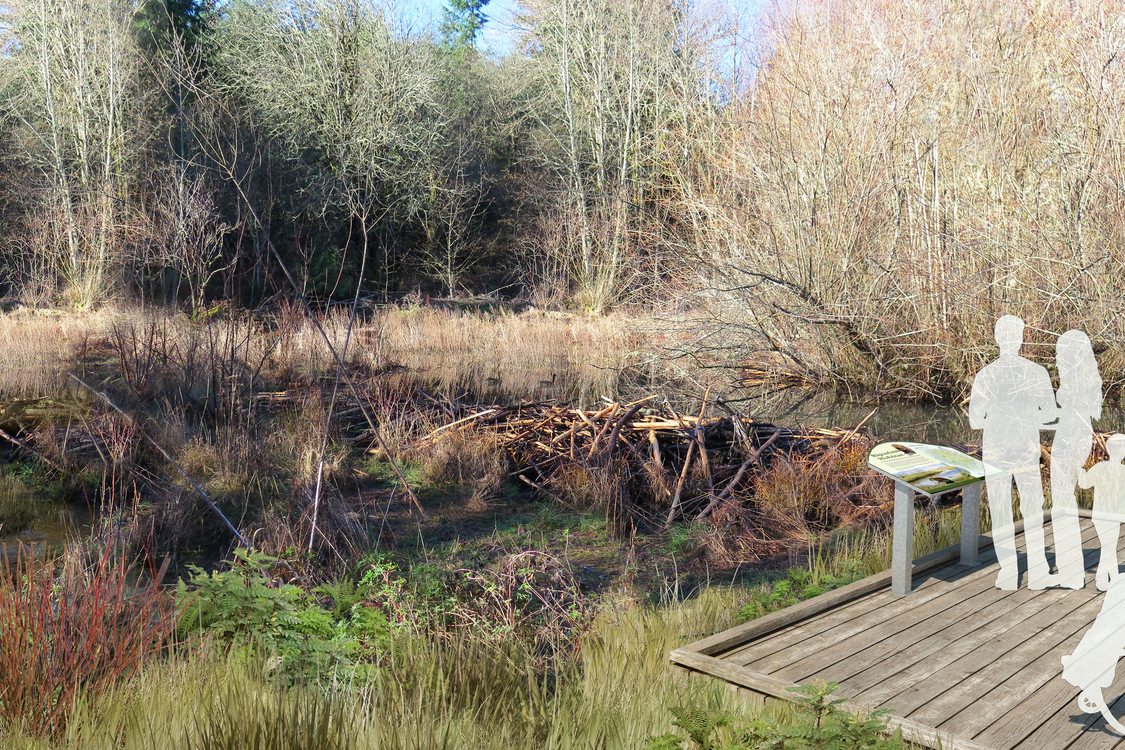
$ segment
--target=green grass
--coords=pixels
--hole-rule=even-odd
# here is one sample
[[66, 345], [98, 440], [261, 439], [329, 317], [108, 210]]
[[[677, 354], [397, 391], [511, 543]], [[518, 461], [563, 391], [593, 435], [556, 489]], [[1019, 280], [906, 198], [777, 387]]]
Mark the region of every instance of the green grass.
[[226, 656], [203, 647], [151, 665], [138, 677], [121, 684], [95, 702], [80, 701], [63, 737], [52, 743], [0, 731], [0, 745], [13, 748], [106, 750], [207, 749], [272, 750], [314, 748], [476, 748], [480, 750], [609, 748], [638, 749], [673, 730], [675, 712], [684, 708], [760, 727], [793, 728], [795, 736], [808, 721], [806, 713], [788, 704], [744, 705], [720, 681], [675, 670], [666, 660], [669, 650], [735, 623], [744, 592], [736, 587], [712, 587], [690, 601], [654, 607], [622, 601], [608, 604], [579, 643], [576, 658], [560, 657], [545, 670], [542, 661], [516, 641], [503, 645], [462, 633], [439, 639], [404, 631], [390, 643], [374, 671], [358, 681], [354, 674], [323, 674], [313, 683], [280, 682], [265, 665], [243, 655]]
[[[482, 535], [469, 540], [456, 536], [411, 550], [396, 548], [397, 563], [384, 554], [365, 561], [371, 582], [364, 584], [361, 565], [355, 581], [340, 581], [307, 594], [319, 597], [319, 606], [291, 589], [268, 590], [292, 594], [300, 612], [313, 611], [329, 625], [313, 629], [312, 649], [336, 635], [324, 628], [346, 627], [357, 603], [391, 612], [397, 605], [435, 616], [400, 620], [372, 652], [360, 656], [370, 668], [350, 670], [337, 659], [307, 659], [308, 669], [278, 670], [281, 653], [225, 646], [218, 628], [203, 628], [202, 642], [195, 638], [96, 699], [80, 699], [64, 735], [50, 742], [22, 737], [14, 728], [0, 728], [0, 747], [106, 749], [458, 748], [486, 750], [516, 748], [618, 748], [673, 747], [687, 736], [683, 717], [714, 717], [769, 737], [806, 732], [808, 712], [787, 703], [743, 704], [721, 681], [673, 669], [666, 657], [672, 649], [885, 568], [891, 547], [888, 529], [838, 533], [797, 568], [761, 574], [754, 584], [709, 585], [684, 601], [666, 598], [656, 605], [641, 591], [610, 588], [598, 594], [596, 613], [561, 650], [544, 652], [534, 639], [515, 629], [500, 639], [486, 621], [458, 623], [442, 615], [463, 604], [465, 580], [457, 576], [460, 565], [478, 572], [509, 551], [536, 549], [579, 556], [614, 547], [601, 514], [574, 513], [551, 505], [529, 504], [518, 513], [503, 512]], [[955, 543], [959, 535], [960, 509], [917, 513], [914, 547], [918, 555]], [[677, 556], [690, 551], [694, 528], [678, 525], [655, 540], [660, 551]], [[293, 614], [271, 594], [247, 590], [273, 620]], [[299, 616], [283, 634], [290, 650], [305, 648], [306, 631]], [[234, 622], [229, 611], [215, 622]]]
[[[686, 641], [732, 624], [738, 601], [732, 589], [713, 589], [689, 602], [666, 607], [608, 606], [582, 640], [578, 658], [556, 661], [553, 671], [545, 672], [540, 661], [515, 642], [505, 646], [482, 642], [468, 634], [438, 640], [406, 633], [390, 644], [374, 676], [354, 684], [323, 674], [318, 684], [289, 686], [266, 677], [258, 664], [206, 650], [151, 666], [139, 677], [122, 685], [95, 703], [80, 703], [65, 735], [54, 747], [96, 750], [156, 748], [450, 748], [471, 747], [483, 750], [522, 748], [638, 748], [670, 728], [673, 707], [688, 705], [745, 716], [767, 715], [773, 721], [793, 713], [783, 706], [748, 713], [725, 687], [710, 679], [691, 676], [668, 667], [667, 652]], [[2, 738], [5, 747], [49, 747], [11, 734]]]

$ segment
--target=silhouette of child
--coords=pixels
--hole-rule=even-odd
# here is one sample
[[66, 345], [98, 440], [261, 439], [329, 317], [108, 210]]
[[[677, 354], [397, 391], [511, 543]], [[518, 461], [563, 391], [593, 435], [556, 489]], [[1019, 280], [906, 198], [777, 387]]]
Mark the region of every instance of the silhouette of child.
[[1115, 433], [1106, 440], [1106, 447], [1109, 458], [1080, 473], [1078, 484], [1082, 488], [1094, 488], [1093, 522], [1099, 538], [1100, 554], [1096, 575], [1096, 585], [1099, 590], [1106, 591], [1112, 579], [1118, 575], [1119, 569], [1117, 549], [1121, 522], [1125, 519], [1125, 461], [1125, 435]]

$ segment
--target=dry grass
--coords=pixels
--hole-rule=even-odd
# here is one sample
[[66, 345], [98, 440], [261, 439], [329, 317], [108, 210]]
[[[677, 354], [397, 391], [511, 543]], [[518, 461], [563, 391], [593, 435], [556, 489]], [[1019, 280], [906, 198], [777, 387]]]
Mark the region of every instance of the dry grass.
[[360, 344], [381, 367], [404, 366], [412, 376], [452, 391], [464, 390], [512, 398], [545, 397], [588, 402], [619, 393], [621, 375], [638, 365], [642, 344], [636, 333], [636, 320], [620, 314], [602, 316], [536, 312], [517, 314], [480, 315], [421, 308], [412, 310], [393, 310], [378, 317], [361, 331]]
[[0, 362], [0, 394], [9, 397], [37, 397], [57, 394], [69, 388], [65, 372], [86, 343], [106, 337], [114, 323], [121, 320], [125, 313], [108, 309], [93, 313], [42, 311], [20, 311], [10, 314], [0, 314], [0, 349], [5, 353]]
[[509, 469], [509, 462], [498, 438], [489, 434], [451, 431], [433, 442], [419, 456], [423, 479], [434, 486], [455, 485], [467, 499], [466, 507], [474, 512], [484, 510], [501, 489]]
[[[642, 358], [636, 319], [624, 315], [592, 316], [542, 312], [485, 314], [430, 308], [390, 308], [379, 310], [356, 326], [345, 359], [353, 368], [396, 376], [400, 381], [428, 384], [450, 392], [464, 391], [513, 398], [554, 398], [587, 402], [616, 395]], [[196, 400], [216, 399], [215, 386], [240, 363], [258, 375], [302, 382], [334, 372], [334, 360], [318, 330], [301, 312], [287, 305], [267, 321], [238, 317], [194, 323], [184, 315], [108, 309], [97, 314], [20, 312], [0, 316], [0, 342], [8, 355], [0, 369], [0, 395], [53, 395], [67, 387], [66, 373], [84, 347], [100, 348], [120, 362], [127, 386], [139, 394], [166, 393], [170, 388]], [[338, 351], [342, 352], [347, 330], [347, 315], [335, 311], [322, 319], [324, 330]], [[167, 383], [168, 372], [178, 373], [179, 382]]]

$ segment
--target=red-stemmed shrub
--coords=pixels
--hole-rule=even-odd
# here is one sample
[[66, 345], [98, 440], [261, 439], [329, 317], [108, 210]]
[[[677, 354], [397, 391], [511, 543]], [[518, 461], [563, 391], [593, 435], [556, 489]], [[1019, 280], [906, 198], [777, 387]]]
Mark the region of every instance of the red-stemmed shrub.
[[64, 728], [78, 695], [92, 696], [136, 672], [145, 660], [164, 649], [175, 627], [175, 612], [172, 599], [159, 588], [162, 571], [155, 576], [136, 572], [127, 560], [106, 550], [94, 564], [74, 570], [22, 547], [14, 557], [5, 555], [0, 567], [0, 720], [33, 736], [57, 736]]

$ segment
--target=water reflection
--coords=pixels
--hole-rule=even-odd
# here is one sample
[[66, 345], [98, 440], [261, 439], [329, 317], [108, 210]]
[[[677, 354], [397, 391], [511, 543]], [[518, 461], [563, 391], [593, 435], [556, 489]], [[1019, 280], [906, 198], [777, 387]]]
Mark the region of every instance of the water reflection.
[[[959, 404], [940, 404], [912, 401], [867, 401], [847, 398], [838, 393], [805, 389], [790, 389], [769, 395], [745, 394], [727, 402], [733, 407], [756, 418], [788, 426], [852, 428], [874, 411], [864, 426], [866, 432], [881, 441], [898, 439], [941, 444], [979, 444], [980, 433], [970, 428], [966, 408]], [[1102, 418], [1094, 423], [1095, 429], [1102, 432], [1125, 431], [1125, 409], [1120, 404], [1103, 406]], [[1043, 441], [1050, 443], [1052, 431], [1043, 431]]]
[[46, 501], [36, 498], [33, 492], [17, 479], [7, 476], [0, 476], [0, 557], [16, 555], [21, 544], [26, 545], [37, 551], [60, 546], [66, 541], [80, 537], [90, 528], [90, 515], [86, 507], [79, 504]]

